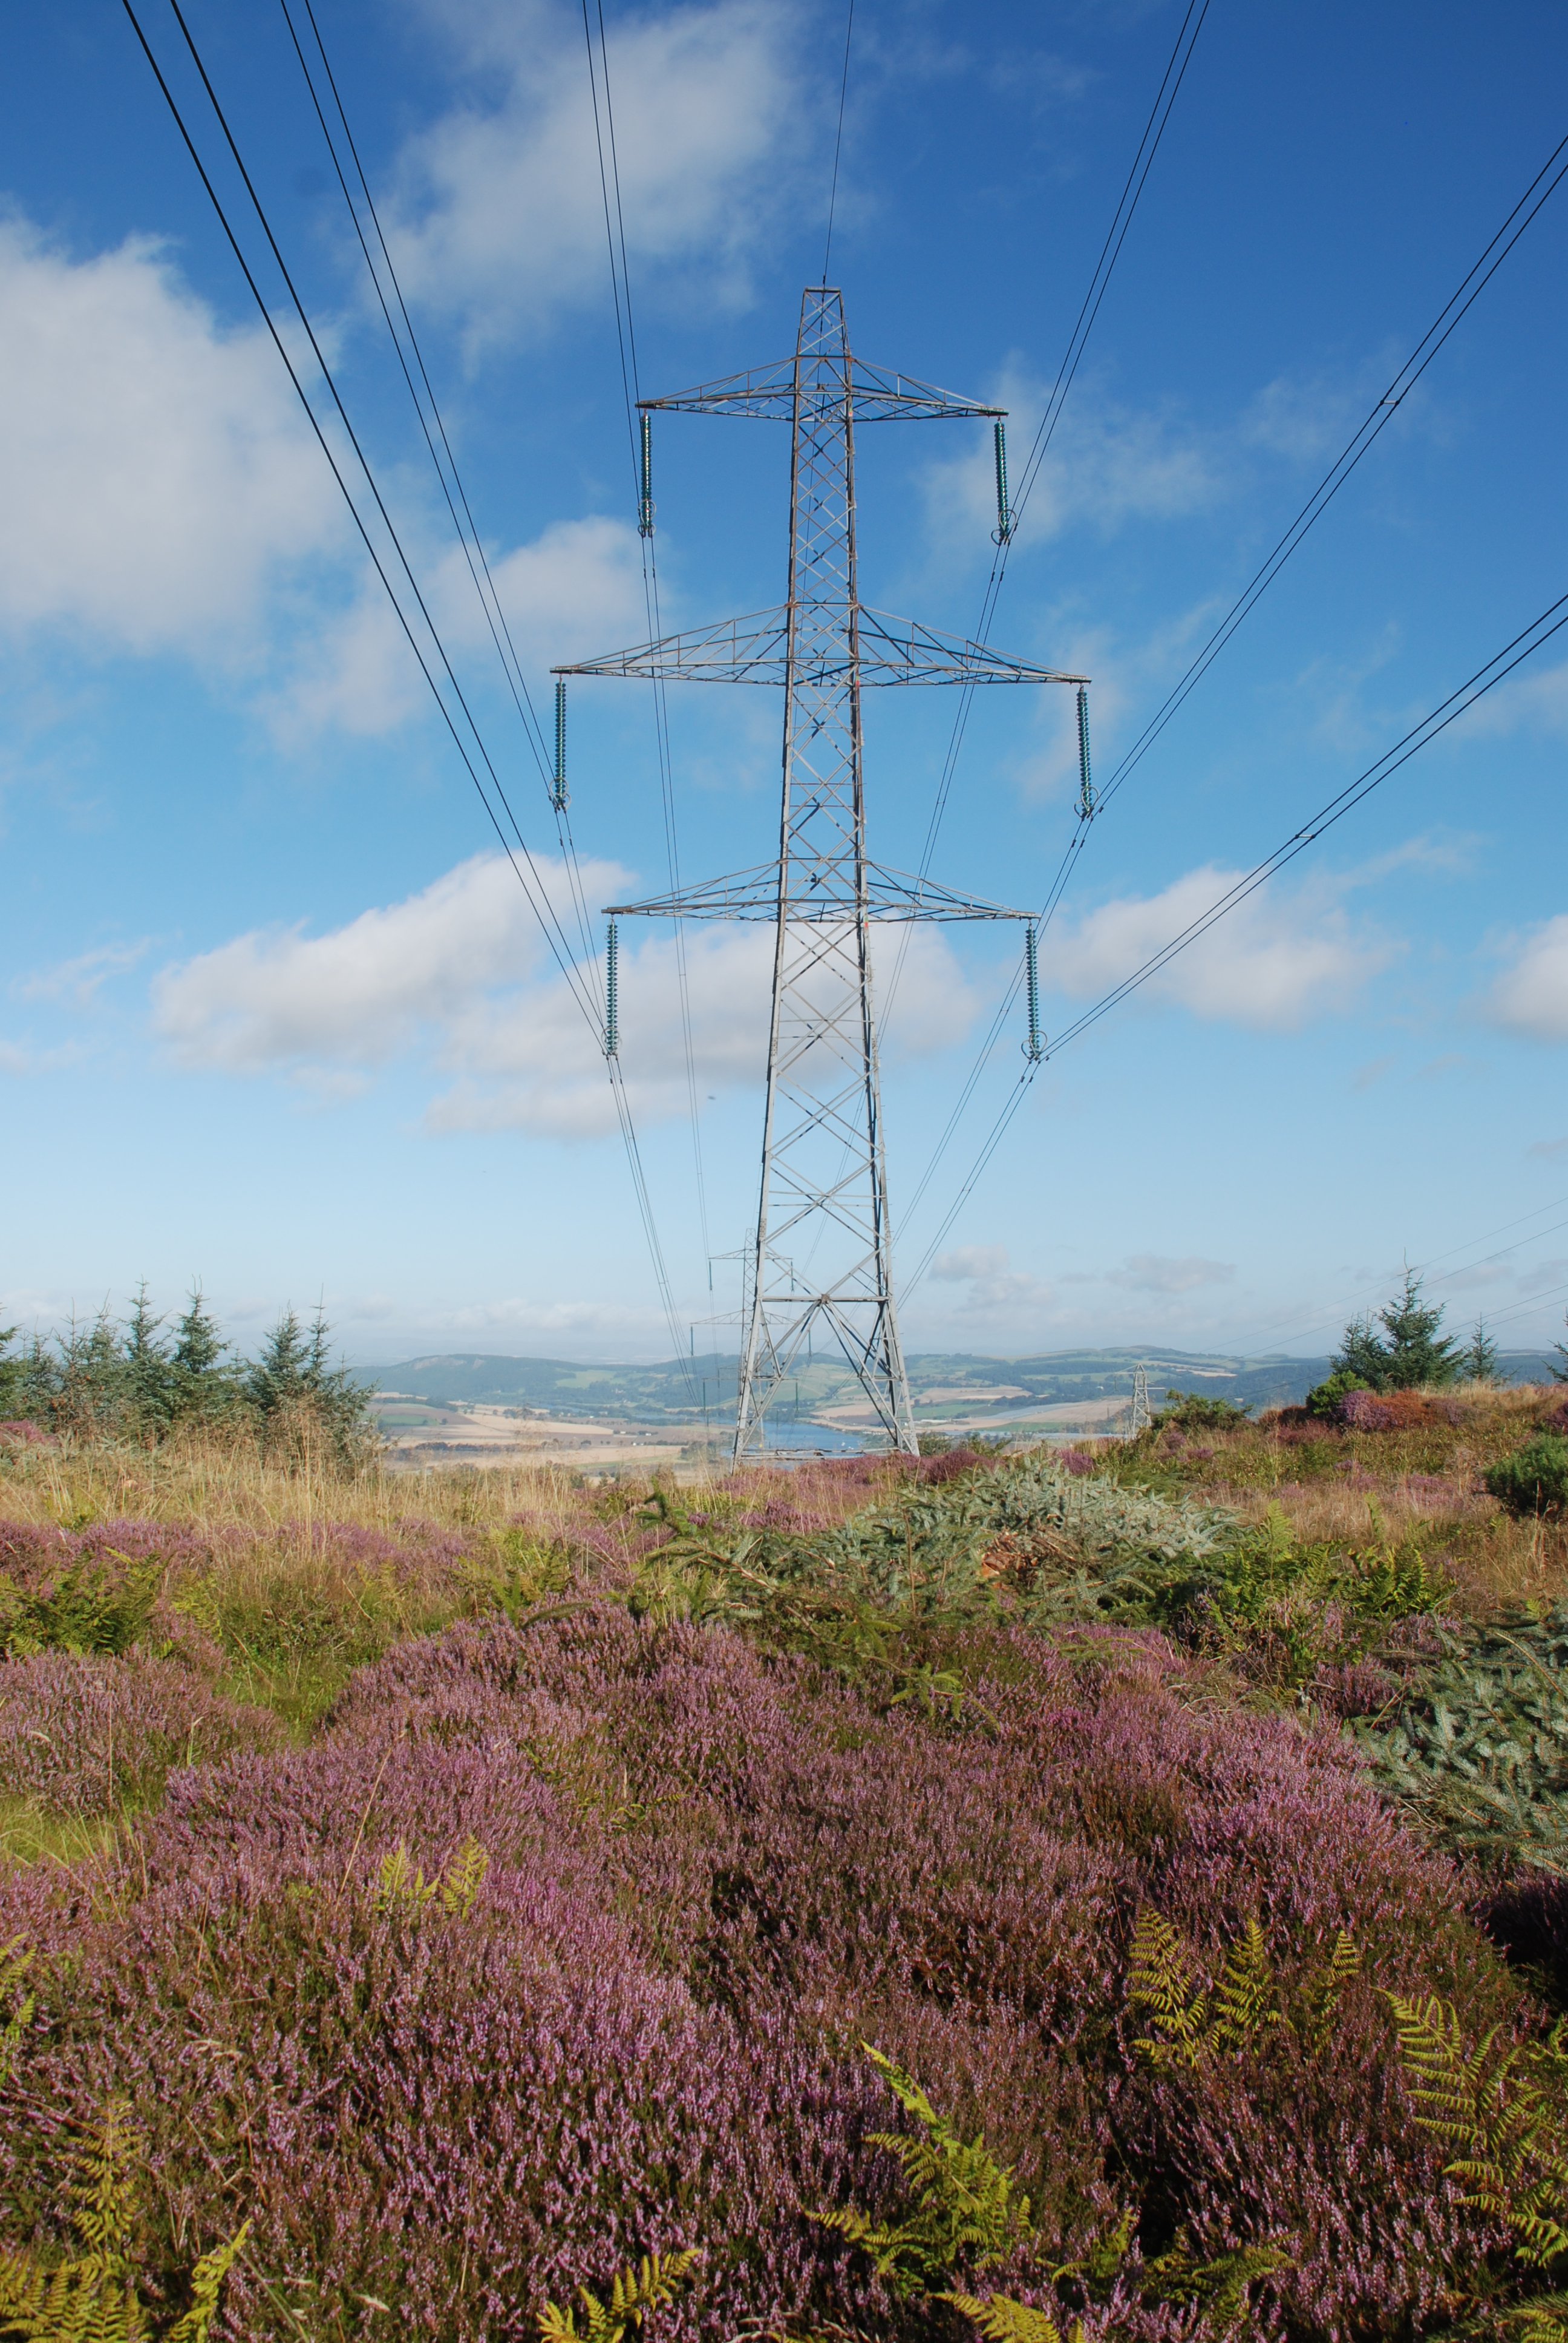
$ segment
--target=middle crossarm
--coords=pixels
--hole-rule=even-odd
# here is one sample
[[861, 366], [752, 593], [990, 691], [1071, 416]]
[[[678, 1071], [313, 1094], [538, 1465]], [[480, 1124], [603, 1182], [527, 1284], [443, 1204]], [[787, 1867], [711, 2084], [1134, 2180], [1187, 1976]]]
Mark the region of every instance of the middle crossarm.
[[[783, 685], [786, 681], [789, 608], [780, 608], [661, 639], [658, 641], [551, 670], [557, 674]], [[986, 646], [863, 607], [859, 611], [859, 669], [860, 684], [868, 688], [903, 684], [1086, 683], [1089, 679], [1006, 657]], [[814, 639], [823, 647], [816, 656], [797, 639], [797, 680], [819, 687], [848, 680], [852, 661], [847, 630], [835, 630]]]

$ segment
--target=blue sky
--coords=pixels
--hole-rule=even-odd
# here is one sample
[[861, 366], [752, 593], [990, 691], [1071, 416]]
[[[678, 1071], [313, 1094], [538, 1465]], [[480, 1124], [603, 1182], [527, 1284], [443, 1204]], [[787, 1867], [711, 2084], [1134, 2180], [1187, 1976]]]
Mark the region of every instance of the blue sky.
[[[121, 9], [5, 12], [0, 281], [0, 1089], [7, 1129], [0, 1320], [47, 1324], [148, 1284], [168, 1304], [196, 1277], [242, 1342], [285, 1303], [324, 1303], [351, 1353], [370, 1361], [431, 1347], [638, 1357], [669, 1348], [602, 1071], [401, 641]], [[1171, 970], [1047, 1066], [903, 1313], [910, 1347], [1018, 1351], [1126, 1342], [1316, 1350], [1408, 1260], [1436, 1262], [1455, 1320], [1486, 1310], [1510, 1346], [1553, 1339], [1568, 1290], [1568, 885], [1563, 851], [1566, 635]], [[1112, 767], [1563, 136], [1568, 23], [1559, 6], [1213, 5], [1017, 543], [990, 637], [1003, 649], [1092, 675], [1097, 768]], [[1097, 824], [1042, 952], [1047, 1030], [1064, 1027], [1563, 591], [1565, 188], [1553, 196], [1269, 594]], [[540, 0], [318, 0], [318, 13], [524, 666], [541, 707], [549, 667], [647, 634], [580, 15]], [[1036, 424], [1181, 17], [1176, 7], [858, 0], [831, 270], [865, 356], [1010, 407], [1015, 468]], [[606, 5], [642, 387], [656, 393], [784, 355], [822, 252], [844, 11], [761, 0]], [[473, 599], [279, 13], [194, 0], [188, 17], [541, 867], [565, 900], [548, 809]], [[671, 943], [656, 930], [626, 952], [623, 1061], [682, 1325], [734, 1305], [729, 1264], [753, 1204], [766, 995], [759, 936], [711, 928], [690, 939], [708, 1238], [699, 1225]], [[903, 1212], [1015, 962], [1014, 931], [919, 937], [888, 1021], [884, 1077], [894, 1221], [912, 1270], [1019, 1068], [1010, 1031], [920, 1208]], [[783, 593], [789, 442], [779, 427], [667, 417], [656, 434], [659, 586], [668, 628], [765, 607]], [[969, 634], [991, 558], [988, 434], [967, 422], [863, 435], [859, 545], [867, 600]], [[934, 867], [954, 886], [1024, 905], [1042, 897], [1072, 826], [1067, 696], [1016, 690], [977, 702]], [[682, 872], [690, 880], [765, 858], [777, 789], [778, 696], [694, 689], [668, 699]], [[589, 904], [668, 883], [648, 688], [573, 689], [572, 811]], [[869, 711], [868, 792], [878, 857], [917, 862], [953, 713], [946, 693], [879, 694]], [[147, 32], [188, 96], [167, 0], [146, 0]]]

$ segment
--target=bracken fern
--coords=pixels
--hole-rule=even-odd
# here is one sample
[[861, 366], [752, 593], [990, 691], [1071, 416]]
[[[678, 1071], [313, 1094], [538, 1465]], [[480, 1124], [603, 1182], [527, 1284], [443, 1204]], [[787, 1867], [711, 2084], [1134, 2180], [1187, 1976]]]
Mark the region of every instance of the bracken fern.
[[918, 2136], [872, 2133], [870, 2142], [894, 2157], [915, 2199], [912, 2209], [897, 2224], [878, 2223], [857, 2208], [815, 2215], [814, 2218], [842, 2235], [870, 2257], [879, 2274], [903, 2298], [934, 2292], [960, 2268], [981, 2268], [1000, 2259], [1029, 2234], [1030, 2199], [1016, 2193], [1013, 2174], [992, 2157], [981, 2136], [968, 2143], [934, 2107], [920, 2086], [891, 2059], [868, 2044], [861, 2046], [897, 2098], [920, 2128]]
[[1467, 2202], [1503, 2223], [1513, 2239], [1516, 2259], [1541, 2271], [1568, 2256], [1568, 2151], [1563, 2127], [1568, 2112], [1568, 2018], [1559, 2022], [1547, 2045], [1531, 2056], [1514, 2046], [1498, 2049], [1499, 2026], [1489, 2028], [1473, 2049], [1467, 2049], [1455, 2010], [1435, 1996], [1420, 2003], [1392, 1994], [1388, 1997], [1397, 2021], [1400, 2050], [1422, 2126], [1460, 2152], [1445, 2169], [1464, 2184]]
[[[1063, 2343], [1062, 2331], [1048, 2312], [1000, 2295], [982, 2298], [958, 2292], [946, 2292], [940, 2297], [973, 2324], [989, 2343]], [[1067, 2331], [1066, 2343], [1081, 2343], [1083, 2329], [1081, 2321], [1073, 2320]]]
[[698, 2258], [695, 2251], [685, 2250], [665, 2255], [644, 2256], [638, 2265], [628, 2265], [614, 2278], [608, 2304], [583, 2287], [578, 2288], [580, 2308], [565, 2308], [548, 2301], [539, 2318], [541, 2343], [621, 2343], [628, 2328], [639, 2329], [648, 2311], [668, 2306], [689, 2280]]
[[27, 2247], [0, 2249], [0, 2334], [18, 2343], [147, 2343], [158, 2333], [166, 2343], [206, 2343], [225, 2278], [248, 2237], [250, 2223], [196, 2263], [189, 2277], [190, 2308], [169, 2327], [155, 2328], [141, 2301], [131, 2258], [135, 2207], [134, 2171], [137, 2143], [126, 2101], [112, 2101], [75, 2155], [67, 2195], [73, 2207], [71, 2223], [85, 2251], [58, 2262]]

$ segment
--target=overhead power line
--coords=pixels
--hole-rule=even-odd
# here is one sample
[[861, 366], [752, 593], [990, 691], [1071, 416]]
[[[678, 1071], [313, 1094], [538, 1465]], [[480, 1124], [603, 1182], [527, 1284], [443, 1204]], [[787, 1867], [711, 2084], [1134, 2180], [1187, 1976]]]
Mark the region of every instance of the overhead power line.
[[[1568, 171], [1567, 136], [1555, 148], [1277, 544], [1101, 789], [1092, 809], [1096, 816], [1123, 784], [1232, 636], [1376, 438]], [[970, 1100], [993, 1054], [1019, 993], [1021, 978], [1015, 972], [910, 1202], [910, 1212], [919, 1204], [962, 1121]], [[1081, 809], [1039, 916], [1040, 931], [1049, 926], [1088, 840], [1091, 820]]]
[[[1567, 1226], [1568, 1221], [1553, 1223], [1453, 1268], [1439, 1270], [1439, 1264], [1523, 1224], [1568, 1202], [1568, 1197], [1560, 1197], [1492, 1230], [1461, 1242], [1412, 1266], [1415, 1275], [1439, 1285], [1497, 1261]], [[1346, 1313], [1365, 1310], [1377, 1301], [1384, 1288], [1381, 1285], [1362, 1287], [1305, 1320], [1297, 1313], [1265, 1324], [1261, 1331], [1252, 1330], [1247, 1348], [1253, 1351], [1264, 1342], [1287, 1342], [1342, 1321]]]
[[[1018, 528], [1035, 486], [1164, 135], [1208, 10], [1209, 0], [1190, 0], [1183, 17], [1032, 441], [1013, 501], [1010, 527], [1000, 536], [974, 632], [975, 639], [987, 639]], [[919, 866], [921, 878], [929, 874], [973, 703], [974, 690], [971, 686], [960, 693]], [[889, 990], [890, 1005], [902, 969], [906, 938]], [[1080, 832], [1087, 829], [1086, 815], [1081, 817]]]
[[1382, 393], [1172, 690], [1120, 761], [1100, 794], [1101, 807], [1116, 794], [1388, 424], [1531, 223], [1568, 173], [1568, 138], [1563, 137]]
[[[567, 937], [452, 664], [266, 212], [178, 1], [169, 0], [172, 13], [297, 317], [430, 642], [436, 663], [433, 667], [285, 341], [225, 205], [131, 0], [121, 0], [129, 22], [345, 502], [504, 853], [545, 936], [547, 946], [601, 1051], [605, 1037], [604, 1016]], [[610, 1066], [611, 1087], [674, 1353], [681, 1356], [680, 1331], [649, 1203], [640, 1155], [618, 1067]], [[464, 722], [462, 729], [444, 693], [437, 669], [446, 675]], [[514, 836], [509, 840], [491, 797], [492, 789]]]
[[[1568, 625], [1568, 593], [1558, 598], [1370, 766], [1199, 916], [1051, 1041], [1046, 1057], [1052, 1058], [1158, 973], [1374, 791], [1378, 787]], [[1031, 1061], [1012, 1088], [977, 1158], [904, 1291], [909, 1292], [923, 1278], [958, 1213], [993, 1156], [1039, 1070]]]
[[[613, 101], [602, 0], [595, 0], [598, 41], [597, 66], [588, 0], [581, 2], [632, 478], [638, 503], [642, 575], [649, 640], [658, 639], [663, 633], [651, 501], [644, 502], [643, 439], [636, 414], [640, 384]], [[673, 941], [699, 1226], [704, 1258], [711, 1256], [685, 929], [678, 919], [673, 924]], [[652, 687], [656, 741], [668, 877], [672, 896], [679, 893], [681, 878], [667, 697], [663, 679], [655, 677]], [[599, 81], [603, 85], [603, 129], [600, 124]]]

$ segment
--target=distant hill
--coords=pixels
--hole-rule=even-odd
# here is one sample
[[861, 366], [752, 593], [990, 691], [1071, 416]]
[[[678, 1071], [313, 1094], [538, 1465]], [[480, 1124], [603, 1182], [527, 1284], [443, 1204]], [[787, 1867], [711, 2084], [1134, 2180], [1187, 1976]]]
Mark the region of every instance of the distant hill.
[[[1042, 1406], [1130, 1396], [1137, 1364], [1147, 1368], [1151, 1400], [1158, 1405], [1169, 1389], [1194, 1389], [1261, 1407], [1296, 1403], [1328, 1373], [1328, 1359], [1268, 1354], [1261, 1357], [1127, 1347], [1019, 1356], [965, 1353], [925, 1353], [910, 1358], [908, 1368], [918, 1415], [930, 1417], [950, 1407], [995, 1406], [999, 1421], [1020, 1415], [1029, 1403]], [[692, 1420], [693, 1401], [719, 1414], [734, 1403], [739, 1358], [734, 1354], [709, 1353], [643, 1365], [469, 1353], [443, 1353], [406, 1360], [376, 1372], [379, 1389], [437, 1403], [478, 1402], [527, 1409], [558, 1417], [648, 1422]], [[815, 1358], [803, 1366], [783, 1405], [804, 1419], [855, 1396], [854, 1380], [841, 1360]], [[1548, 1362], [1544, 1353], [1503, 1353], [1501, 1371], [1512, 1382], [1547, 1380]]]
[[[908, 1361], [912, 1391], [920, 1413], [995, 1403], [999, 1415], [1015, 1415], [1025, 1402], [1051, 1405], [1131, 1394], [1135, 1365], [1144, 1363], [1156, 1403], [1171, 1387], [1201, 1389], [1261, 1405], [1291, 1403], [1326, 1372], [1326, 1361], [1277, 1356], [1261, 1358], [1130, 1348], [1070, 1352], [1025, 1357], [966, 1353], [921, 1353]], [[409, 1359], [381, 1369], [376, 1378], [382, 1390], [439, 1403], [478, 1402], [529, 1409], [557, 1416], [624, 1420], [691, 1419], [693, 1385], [699, 1402], [717, 1413], [734, 1402], [739, 1360], [735, 1354], [709, 1353], [646, 1365], [448, 1353]], [[787, 1404], [804, 1417], [854, 1396], [854, 1381], [842, 1361], [817, 1358], [803, 1365]]]

